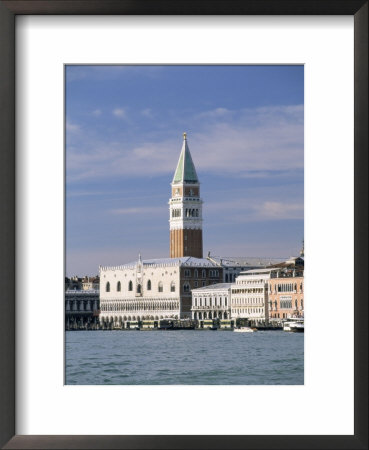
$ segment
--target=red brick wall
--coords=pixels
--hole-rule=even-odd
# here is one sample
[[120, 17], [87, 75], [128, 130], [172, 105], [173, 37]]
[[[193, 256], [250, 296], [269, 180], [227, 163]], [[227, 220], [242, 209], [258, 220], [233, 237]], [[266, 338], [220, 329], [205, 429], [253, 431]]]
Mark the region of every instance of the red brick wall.
[[187, 256], [191, 256], [199, 258], [203, 258], [203, 251], [202, 230], [194, 230], [187, 229], [183, 230], [170, 230], [170, 257], [173, 258]]

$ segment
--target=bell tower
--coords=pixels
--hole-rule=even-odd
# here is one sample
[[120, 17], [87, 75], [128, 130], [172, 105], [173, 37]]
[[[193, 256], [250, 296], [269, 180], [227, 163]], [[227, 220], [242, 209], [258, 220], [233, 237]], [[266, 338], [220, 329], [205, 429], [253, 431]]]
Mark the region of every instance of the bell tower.
[[203, 258], [202, 226], [202, 201], [200, 197], [200, 185], [188, 146], [186, 133], [183, 133], [183, 143], [182, 148], [175, 173], [171, 185], [171, 197], [169, 201], [170, 219], [170, 258], [188, 256]]

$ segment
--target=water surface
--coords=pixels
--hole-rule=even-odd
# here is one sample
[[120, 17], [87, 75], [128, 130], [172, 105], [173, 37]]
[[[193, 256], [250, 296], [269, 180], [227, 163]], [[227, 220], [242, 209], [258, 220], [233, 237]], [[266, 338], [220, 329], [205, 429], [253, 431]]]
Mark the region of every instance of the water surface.
[[235, 333], [231, 331], [207, 331], [185, 330], [183, 331], [66, 331], [66, 384], [93, 385], [107, 384], [112, 385], [272, 385], [295, 385], [304, 383], [304, 334], [290, 333], [280, 331], [260, 331], [253, 333]]

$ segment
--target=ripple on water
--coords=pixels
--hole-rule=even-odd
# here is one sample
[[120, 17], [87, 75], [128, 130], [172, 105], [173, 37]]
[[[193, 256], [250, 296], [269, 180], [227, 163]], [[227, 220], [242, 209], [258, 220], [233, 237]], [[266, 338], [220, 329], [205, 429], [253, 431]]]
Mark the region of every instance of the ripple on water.
[[304, 384], [304, 335], [284, 333], [280, 331], [268, 331], [245, 335], [229, 332], [185, 331], [138, 333], [97, 331], [95, 332], [66, 332], [66, 384], [120, 384], [133, 385], [142, 384], [146, 385], [189, 384], [203, 385], [226, 384], [250, 385], [261, 384]]

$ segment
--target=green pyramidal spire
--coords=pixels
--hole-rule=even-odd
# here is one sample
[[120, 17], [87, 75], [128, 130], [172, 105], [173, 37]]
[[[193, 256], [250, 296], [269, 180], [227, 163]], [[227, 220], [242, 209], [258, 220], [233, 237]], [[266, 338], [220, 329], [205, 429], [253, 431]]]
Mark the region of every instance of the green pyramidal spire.
[[199, 183], [195, 168], [189, 149], [187, 142], [187, 137], [186, 133], [183, 133], [184, 141], [183, 139], [183, 144], [181, 152], [173, 179], [172, 183], [181, 183], [185, 182], [190, 183]]

